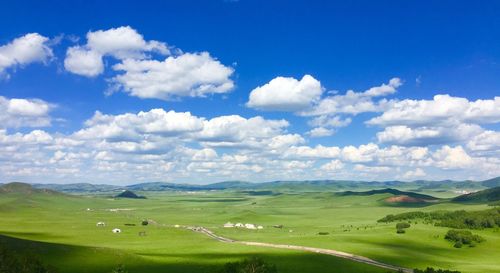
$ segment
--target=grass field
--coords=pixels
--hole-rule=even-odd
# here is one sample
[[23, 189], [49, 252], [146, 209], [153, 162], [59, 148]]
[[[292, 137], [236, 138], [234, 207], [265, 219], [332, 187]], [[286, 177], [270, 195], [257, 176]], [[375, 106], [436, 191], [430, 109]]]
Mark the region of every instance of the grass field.
[[[419, 208], [386, 206], [381, 200], [389, 196], [385, 194], [366, 196], [337, 196], [332, 193], [306, 193], [256, 196], [248, 193], [225, 191], [207, 191], [203, 192], [181, 192], [143, 193], [148, 199], [112, 199], [104, 197], [77, 197], [48, 193], [19, 194], [15, 193], [0, 194], [0, 242], [21, 250], [31, 249], [33, 253], [62, 272], [110, 272], [115, 265], [123, 263], [131, 273], [158, 272], [214, 272], [224, 263], [256, 255], [276, 264], [280, 272], [388, 272], [382, 269], [334, 257], [294, 251], [280, 250], [221, 243], [201, 234], [180, 228], [173, 225], [204, 226], [223, 236], [240, 240], [289, 244], [334, 249], [364, 256], [380, 261], [409, 268], [423, 268], [428, 266], [458, 270], [471, 273], [500, 272], [500, 233], [496, 229], [473, 231], [487, 240], [474, 248], [455, 249], [443, 238], [448, 228], [434, 226], [421, 223], [413, 224], [405, 234], [396, 234], [395, 224], [380, 224], [375, 221], [385, 215], [415, 210], [431, 211], [464, 209], [469, 210], [486, 209], [487, 205], [465, 205], [446, 202]], [[223, 228], [223, 224], [229, 221], [264, 225], [264, 230], [254, 230]], [[145, 226], [139, 225], [142, 219], [151, 219], [158, 223]], [[123, 231], [120, 235], [111, 233], [112, 228], [119, 228]], [[104, 221], [107, 227], [95, 227], [98, 221]], [[138, 236], [139, 231], [146, 231], [147, 236]], [[278, 224], [284, 225], [282, 229], [271, 227]], [[328, 235], [318, 235], [318, 232], [328, 232]], [[123, 209], [114, 212], [108, 209]], [[124, 224], [137, 224], [130, 227]]]

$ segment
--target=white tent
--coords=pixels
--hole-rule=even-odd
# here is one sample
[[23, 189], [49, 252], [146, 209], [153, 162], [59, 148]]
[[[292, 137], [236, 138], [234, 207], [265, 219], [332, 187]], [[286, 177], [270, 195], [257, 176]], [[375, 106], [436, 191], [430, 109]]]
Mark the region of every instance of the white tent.
[[241, 228], [245, 226], [241, 223], [237, 223], [236, 222], [235, 227]]
[[114, 233], [121, 233], [121, 229], [116, 228], [111, 231]]
[[250, 229], [256, 229], [256, 226], [253, 224], [247, 223], [246, 225], [245, 223], [245, 228]]
[[97, 222], [96, 225], [98, 227], [104, 227], [105, 225], [105, 223], [103, 222]]
[[232, 228], [236, 226], [232, 223], [230, 222], [229, 222], [228, 222], [224, 224], [224, 228]]
[[257, 225], [257, 229], [263, 229], [263, 226], [259, 225], [258, 227]]

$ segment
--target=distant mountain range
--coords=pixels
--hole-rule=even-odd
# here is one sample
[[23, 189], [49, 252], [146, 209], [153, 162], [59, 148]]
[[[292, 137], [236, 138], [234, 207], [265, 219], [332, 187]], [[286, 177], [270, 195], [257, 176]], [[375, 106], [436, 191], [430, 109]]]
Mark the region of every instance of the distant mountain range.
[[142, 183], [125, 186], [118, 186], [103, 184], [77, 183], [78, 184], [33, 184], [33, 187], [39, 189], [48, 189], [61, 192], [72, 193], [105, 193], [120, 192], [125, 190], [136, 191], [196, 191], [219, 190], [262, 190], [315, 192], [316, 191], [346, 191], [351, 190], [358, 191], [391, 188], [396, 188], [400, 190], [409, 190], [415, 192], [427, 190], [439, 191], [468, 190], [476, 191], [489, 188], [500, 186], [500, 177], [495, 178], [483, 181], [454, 181], [450, 180], [436, 181], [419, 180], [410, 182], [396, 181], [360, 181], [338, 180], [317, 180], [295, 181], [277, 181], [258, 183], [254, 183], [242, 181], [229, 181], [221, 182], [205, 185], [179, 184], [175, 183], [155, 182]]
[[[484, 189], [479, 191], [461, 195], [450, 199], [445, 198], [441, 199], [429, 195], [417, 193], [409, 191], [403, 191], [391, 188], [380, 189], [364, 191], [348, 191], [336, 192], [335, 195], [342, 196], [368, 196], [373, 195], [388, 194], [393, 195], [382, 200], [387, 204], [398, 205], [406, 205], [410, 204], [417, 205], [428, 205], [443, 201], [447, 201], [465, 203], [479, 203], [498, 204], [500, 201], [500, 186], [498, 187]], [[28, 196], [39, 194], [45, 194], [67, 196], [71, 196], [52, 189], [40, 188], [35, 188], [33, 185], [19, 182], [13, 182], [0, 185], [0, 194], [21, 194]], [[130, 190], [126, 190], [120, 189], [120, 193], [115, 196], [115, 198], [123, 198], [146, 199], [146, 197], [138, 195]], [[261, 190], [257, 191], [251, 190], [242, 190], [238, 188], [240, 192], [252, 195], [277, 195], [281, 194], [267, 190]], [[234, 185], [225, 183], [224, 189]], [[217, 187], [221, 190], [220, 183], [216, 183]], [[236, 184], [240, 187], [246, 185]], [[74, 186], [69, 189], [75, 190]], [[102, 187], [108, 190], [109, 187]], [[293, 182], [301, 184], [303, 182]], [[254, 185], [263, 185], [261, 184], [251, 184]], [[37, 186], [42, 185], [37, 183]]]

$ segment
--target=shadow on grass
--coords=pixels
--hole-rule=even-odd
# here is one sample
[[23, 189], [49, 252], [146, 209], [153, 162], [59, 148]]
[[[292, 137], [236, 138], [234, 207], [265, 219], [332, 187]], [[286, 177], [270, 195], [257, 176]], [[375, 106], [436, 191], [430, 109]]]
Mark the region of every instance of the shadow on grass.
[[212, 202], [242, 202], [250, 200], [251, 199], [245, 198], [240, 198], [224, 199], [218, 198], [220, 199], [181, 199], [176, 201], [187, 202], [201, 203]]
[[46, 243], [21, 239], [0, 235], [0, 244], [4, 245], [13, 250], [35, 256], [45, 263], [54, 267], [61, 273], [109, 273], [119, 264], [123, 264], [130, 273], [210, 273], [217, 272], [225, 263], [243, 260], [252, 256], [257, 256], [270, 263], [276, 264], [280, 273], [306, 273], [310, 272], [341, 273], [361, 272], [366, 273], [383, 273], [391, 271], [339, 258], [324, 255], [291, 251], [273, 250], [269, 251], [235, 245], [235, 249], [231, 249], [231, 253], [218, 253], [208, 249], [197, 249], [193, 245], [193, 252], [185, 253], [160, 253], [156, 254], [144, 253], [131, 253], [115, 249], [77, 246], [51, 243]]

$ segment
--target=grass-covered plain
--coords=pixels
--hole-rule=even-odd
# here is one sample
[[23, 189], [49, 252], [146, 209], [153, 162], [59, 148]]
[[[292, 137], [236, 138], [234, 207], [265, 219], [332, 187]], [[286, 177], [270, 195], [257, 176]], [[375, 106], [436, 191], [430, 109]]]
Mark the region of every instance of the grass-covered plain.
[[[468, 210], [487, 209], [487, 205], [468, 205], [446, 202], [417, 208], [389, 206], [380, 201], [387, 198], [387, 193], [368, 196], [339, 196], [332, 193], [289, 193], [277, 195], [258, 195], [233, 191], [202, 191], [197, 192], [164, 192], [158, 193], [142, 192], [149, 199], [114, 199], [103, 197], [76, 197], [51, 193], [0, 193], [0, 225], [1, 243], [23, 250], [29, 249], [44, 261], [58, 268], [60, 272], [110, 272], [113, 267], [123, 262], [130, 272], [214, 272], [222, 264], [255, 255], [277, 265], [279, 272], [388, 272], [386, 270], [334, 257], [302, 252], [272, 249], [222, 243], [201, 234], [173, 226], [179, 225], [207, 227], [219, 235], [240, 240], [289, 244], [327, 248], [353, 253], [391, 264], [412, 268], [423, 268], [428, 266], [458, 270], [465, 272], [500, 272], [500, 232], [496, 229], [474, 231], [487, 240], [473, 248], [456, 249], [443, 237], [449, 229], [416, 222], [403, 234], [396, 234], [395, 223], [376, 223], [384, 215], [416, 210], [426, 211], [463, 209]], [[223, 224], [229, 221], [264, 225], [264, 230], [254, 230], [223, 228]], [[139, 225], [142, 219], [151, 219], [158, 223], [145, 226]], [[120, 235], [111, 233], [112, 228], [119, 228], [123, 231]], [[95, 227], [98, 221], [104, 221], [107, 227]], [[147, 236], [138, 236], [139, 231], [146, 231]], [[285, 226], [281, 229], [271, 227], [278, 224]], [[329, 235], [317, 235], [326, 231]], [[109, 211], [116, 208], [125, 210]], [[124, 224], [137, 224], [130, 227]]]

